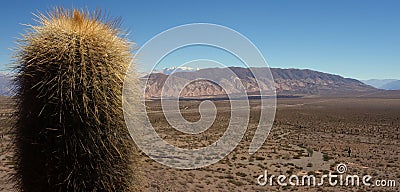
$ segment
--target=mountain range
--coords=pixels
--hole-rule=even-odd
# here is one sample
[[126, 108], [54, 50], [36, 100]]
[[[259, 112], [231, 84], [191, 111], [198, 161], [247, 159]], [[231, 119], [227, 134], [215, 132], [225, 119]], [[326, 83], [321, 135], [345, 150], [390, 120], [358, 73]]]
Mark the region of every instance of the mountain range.
[[[165, 69], [156, 73], [142, 75], [141, 80], [143, 84], [148, 80], [145, 93], [147, 98], [157, 98], [161, 96], [161, 88], [164, 88], [165, 96], [173, 98], [178, 91], [178, 87], [184, 87], [179, 96], [182, 97], [213, 97], [225, 95], [227, 93], [238, 93], [242, 83], [247, 93], [251, 95], [258, 95], [260, 91], [267, 92], [273, 89], [268, 85], [273, 85], [278, 96], [353, 96], [368, 95], [397, 97], [400, 92], [396, 91], [384, 91], [381, 89], [400, 90], [400, 80], [389, 80], [381, 81], [377, 80], [361, 81], [336, 75], [305, 69], [257, 68], [252, 68], [258, 78], [258, 83], [249, 69], [237, 67], [230, 67], [228, 68], [207, 68], [203, 69], [181, 68]], [[12, 95], [11, 77], [0, 73], [0, 95], [4, 95], [8, 96]], [[274, 79], [274, 83], [272, 84], [268, 75], [270, 70]], [[169, 77], [170, 81], [166, 82]]]
[[[247, 93], [256, 95], [261, 91], [265, 92], [271, 90], [271, 82], [267, 75], [269, 68], [252, 68], [255, 74], [258, 78], [258, 83], [248, 68], [232, 67], [227, 68], [210, 68], [187, 72], [175, 72], [172, 76], [161, 73], [153, 73], [142, 78], [143, 81], [148, 80], [146, 87], [146, 98], [157, 98], [161, 96], [161, 88], [164, 87], [164, 96], [169, 97], [175, 97], [175, 93], [179, 92], [179, 87], [184, 87], [180, 93], [179, 97], [192, 97], [219, 96], [228, 93], [236, 93], [240, 92], [239, 87], [239, 83], [243, 84]], [[273, 85], [278, 95], [296, 95], [303, 96], [310, 95], [329, 96], [338, 95], [361, 95], [370, 93], [379, 90], [373, 87], [355, 79], [341, 77], [341, 76], [304, 69], [290, 69], [270, 68], [274, 81]], [[165, 81], [171, 76], [168, 82]]]
[[395, 80], [397, 81], [390, 82], [380, 87], [381, 89], [390, 90], [400, 90], [400, 80]]
[[3, 95], [8, 96], [12, 95], [12, 94], [11, 77], [7, 75], [0, 73], [0, 95]]
[[394, 79], [371, 79], [369, 80], [362, 80], [362, 82], [368, 85], [370, 85], [374, 87], [379, 89], [390, 90], [400, 90], [400, 80]]

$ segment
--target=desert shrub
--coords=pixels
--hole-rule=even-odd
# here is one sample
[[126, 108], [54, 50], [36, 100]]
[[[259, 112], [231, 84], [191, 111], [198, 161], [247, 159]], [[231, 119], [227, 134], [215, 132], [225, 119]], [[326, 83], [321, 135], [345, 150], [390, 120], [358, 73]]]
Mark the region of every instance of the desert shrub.
[[307, 152], [310, 157], [313, 155], [314, 150], [311, 148], [307, 148]]
[[236, 175], [242, 177], [246, 177], [248, 175], [242, 172], [237, 172]]
[[135, 191], [138, 183], [134, 173], [137, 166], [137, 162], [134, 157], [134, 144], [125, 125], [122, 108], [122, 90], [124, 77], [127, 69], [132, 60], [131, 45], [118, 28], [118, 22], [105, 19], [99, 11], [92, 14], [87, 11], [56, 9], [48, 14], [38, 14], [38, 25], [32, 26], [19, 42], [19, 47], [16, 53], [16, 69], [17, 73], [15, 80], [17, 96], [18, 114], [16, 125], [16, 136], [15, 140], [17, 163], [15, 178], [21, 191]]
[[306, 174], [309, 175], [314, 175], [315, 177], [316, 173], [314, 171], [310, 171]]
[[323, 154], [323, 159], [324, 161], [328, 161], [332, 158], [327, 154]]
[[241, 182], [236, 180], [230, 179], [229, 178], [228, 182], [233, 184], [237, 186], [241, 186], [245, 184]]
[[287, 163], [287, 166], [295, 166], [295, 164], [293, 163]]
[[293, 159], [301, 159], [302, 155], [300, 154], [298, 154], [294, 156]]
[[260, 156], [256, 156], [256, 158], [255, 159], [260, 161], [265, 160], [265, 158]]

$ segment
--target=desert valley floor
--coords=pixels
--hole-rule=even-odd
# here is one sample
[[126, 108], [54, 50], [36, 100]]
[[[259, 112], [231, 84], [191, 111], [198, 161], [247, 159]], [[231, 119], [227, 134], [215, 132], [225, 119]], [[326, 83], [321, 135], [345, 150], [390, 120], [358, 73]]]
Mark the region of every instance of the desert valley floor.
[[[250, 99], [251, 109], [251, 116], [247, 131], [241, 142], [233, 152], [217, 163], [207, 167], [193, 170], [180, 170], [167, 167], [158, 163], [141, 153], [140, 173], [143, 183], [143, 190], [148, 191], [278, 191], [282, 190], [297, 191], [400, 191], [400, 99], [376, 98], [279, 98], [275, 121], [270, 133], [264, 145], [254, 155], [249, 155], [248, 148], [256, 128], [259, 117], [259, 101]], [[278, 184], [261, 186], [257, 184], [257, 177], [267, 170], [268, 174], [279, 175], [320, 175], [335, 171], [338, 163], [345, 163], [348, 169], [346, 174], [370, 175], [375, 179], [389, 179], [397, 181], [396, 187], [371, 187], [361, 186], [355, 187], [337, 186], [333, 187], [328, 185], [318, 186], [278, 186]], [[169, 127], [161, 111], [160, 102], [156, 101], [146, 102], [151, 122], [160, 136], [171, 144], [185, 148], [200, 148], [215, 142], [224, 132], [230, 119], [230, 106], [229, 101], [214, 101], [218, 111], [217, 118], [211, 128], [201, 134], [195, 135], [187, 135]], [[12, 191], [12, 183], [6, 182], [7, 178], [13, 173], [13, 151], [10, 145], [12, 134], [11, 127], [12, 123], [13, 103], [9, 98], [0, 97], [0, 116], [0, 191]], [[180, 102], [182, 115], [189, 121], [196, 121], [200, 119], [198, 108], [200, 101], [193, 101]], [[349, 147], [351, 149], [350, 158], [348, 151]]]

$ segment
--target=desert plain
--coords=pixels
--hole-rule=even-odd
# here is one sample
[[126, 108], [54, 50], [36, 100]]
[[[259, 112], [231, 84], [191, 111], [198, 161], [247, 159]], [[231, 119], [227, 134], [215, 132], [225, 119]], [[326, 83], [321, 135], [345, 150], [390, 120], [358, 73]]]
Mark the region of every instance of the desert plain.
[[[400, 191], [400, 185], [400, 98], [360, 97], [295, 97], [293, 98], [278, 98], [276, 114], [273, 126], [264, 145], [255, 153], [250, 156], [248, 149], [259, 121], [260, 100], [255, 99], [249, 100], [251, 112], [247, 130], [243, 138], [234, 151], [215, 164], [202, 168], [187, 170], [171, 168], [158, 163], [147, 156], [143, 152], [139, 152], [141, 176], [143, 191], [295, 191]], [[178, 131], [169, 125], [162, 112], [160, 101], [155, 100], [146, 102], [148, 115], [153, 126], [161, 138], [176, 146], [191, 149], [204, 147], [213, 143], [222, 135], [228, 126], [230, 115], [230, 102], [225, 100], [217, 100], [213, 101], [218, 111], [216, 119], [210, 128], [201, 134], [189, 135]], [[345, 174], [358, 175], [370, 175], [373, 179], [390, 180], [396, 180], [396, 186], [392, 187], [362, 186], [330, 186], [327, 182], [321, 186], [280, 186], [275, 182], [271, 185], [260, 186], [257, 182], [257, 178], [267, 170], [268, 174], [275, 175], [313, 175], [317, 178], [325, 174], [337, 174], [336, 166], [341, 163], [347, 164], [347, 170]], [[14, 171], [14, 163], [12, 142], [14, 106], [13, 100], [8, 97], [0, 97], [0, 191], [13, 191], [13, 183], [8, 180]], [[180, 107], [182, 115], [186, 120], [193, 122], [200, 120], [200, 114], [198, 108], [200, 100], [180, 101]]]

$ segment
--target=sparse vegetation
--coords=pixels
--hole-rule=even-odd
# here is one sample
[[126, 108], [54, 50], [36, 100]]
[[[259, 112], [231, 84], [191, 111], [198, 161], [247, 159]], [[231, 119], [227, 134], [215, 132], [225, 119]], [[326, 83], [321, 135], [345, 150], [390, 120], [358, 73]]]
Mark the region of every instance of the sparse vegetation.
[[261, 161], [265, 160], [265, 158], [260, 156], [256, 156], [256, 158], [255, 159], [259, 161]]
[[237, 186], [241, 186], [245, 184], [241, 182], [233, 179], [229, 179], [228, 182], [233, 184]]
[[328, 161], [332, 158], [327, 154], [323, 154], [323, 159], [324, 161]]
[[[393, 132], [398, 123], [396, 112], [400, 108], [399, 99], [359, 99], [343, 98], [339, 100], [333, 99], [320, 99], [299, 98], [278, 100], [283, 107], [278, 106], [277, 117], [271, 133], [263, 147], [254, 154], [248, 156], [248, 147], [255, 129], [254, 124], [257, 120], [256, 107], [252, 108], [252, 119], [247, 133], [248, 139], [241, 142], [236, 149], [219, 162], [208, 167], [192, 170], [178, 170], [169, 168], [150, 159], [142, 153], [142, 163], [146, 171], [143, 185], [151, 191], [194, 191], [198, 190], [237, 191], [275, 191], [284, 189], [276, 185], [269, 188], [258, 186], [254, 183], [259, 175], [263, 174], [266, 169], [269, 175], [274, 174], [294, 175], [317, 174], [338, 174], [335, 167], [340, 163], [346, 163], [350, 174], [370, 175], [377, 178], [399, 178], [399, 144], [397, 140], [390, 140], [390, 136], [395, 139]], [[160, 107], [158, 100], [146, 103], [153, 112], [149, 115], [150, 119], [157, 118], [156, 131], [171, 144], [185, 148], [189, 142], [193, 148], [204, 147], [204, 138], [207, 137], [209, 143], [213, 143], [220, 137], [230, 112], [227, 108], [230, 102], [220, 101], [215, 101], [218, 111], [215, 124], [200, 135], [189, 135], [183, 134], [168, 126], [164, 117], [158, 114]], [[185, 101], [181, 104], [191, 107], [182, 115], [190, 121], [198, 117], [197, 101]], [[336, 191], [335, 187], [324, 186], [319, 186], [318, 191]], [[6, 160], [0, 162], [4, 166], [12, 165], [9, 156], [3, 156]], [[310, 188], [296, 187], [287, 187], [288, 190], [306, 191]], [[385, 133], [385, 139], [380, 135], [373, 135], [375, 129]], [[347, 150], [350, 146], [352, 150], [352, 156], [349, 160]], [[308, 158], [308, 149], [313, 149], [313, 156]], [[316, 104], [296, 105], [300, 103], [311, 103], [318, 100]], [[257, 101], [250, 100], [251, 105], [257, 106]], [[359, 190], [364, 191], [369, 189], [360, 187]], [[312, 167], [307, 167], [308, 162], [312, 163]], [[382, 145], [382, 143], [392, 143], [389, 145]], [[397, 191], [390, 187], [389, 191]], [[293, 105], [288, 108], [284, 105]], [[202, 160], [202, 156], [196, 160]]]
[[246, 177], [248, 175], [242, 172], [237, 172], [236, 175], [240, 177]]

